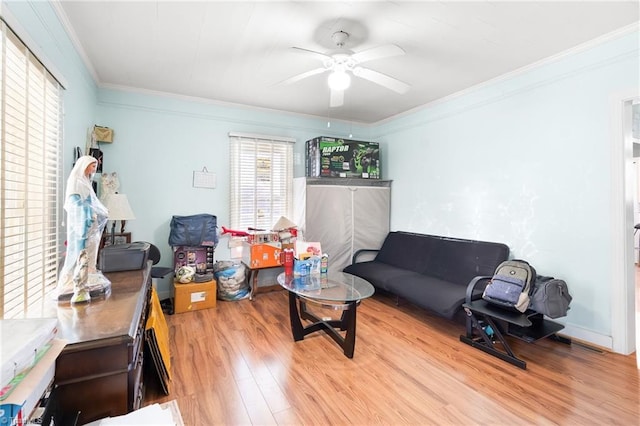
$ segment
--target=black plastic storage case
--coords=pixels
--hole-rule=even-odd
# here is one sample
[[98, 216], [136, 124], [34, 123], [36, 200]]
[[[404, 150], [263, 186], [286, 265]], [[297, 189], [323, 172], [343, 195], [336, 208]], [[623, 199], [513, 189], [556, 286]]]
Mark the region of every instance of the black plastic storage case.
[[120, 244], [108, 246], [101, 249], [99, 256], [98, 269], [105, 273], [110, 272], [137, 270], [144, 268], [147, 262], [149, 254], [150, 244], [145, 242], [133, 242], [135, 243]]

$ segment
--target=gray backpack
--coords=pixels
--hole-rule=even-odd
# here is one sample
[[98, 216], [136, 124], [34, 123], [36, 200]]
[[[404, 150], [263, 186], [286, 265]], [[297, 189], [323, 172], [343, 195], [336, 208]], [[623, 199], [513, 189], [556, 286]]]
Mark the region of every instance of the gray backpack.
[[536, 271], [529, 263], [523, 260], [514, 259], [502, 262], [497, 268], [491, 280], [486, 287], [483, 293], [482, 298], [490, 303], [504, 308], [521, 312], [525, 312], [529, 306], [530, 302], [530, 294], [536, 279]]
[[569, 293], [567, 285], [565, 281], [551, 277], [542, 276], [538, 276], [534, 288], [531, 298], [530, 308], [535, 311], [543, 314], [551, 318], [558, 318], [566, 315], [573, 297]]

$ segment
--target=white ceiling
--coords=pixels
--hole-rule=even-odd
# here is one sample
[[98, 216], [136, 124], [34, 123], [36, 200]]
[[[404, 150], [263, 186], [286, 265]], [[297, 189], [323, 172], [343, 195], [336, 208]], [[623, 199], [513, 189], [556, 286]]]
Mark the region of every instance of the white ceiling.
[[[62, 1], [54, 3], [63, 20], [72, 30], [81, 52], [100, 86], [141, 89], [365, 123], [377, 122], [500, 76], [636, 22], [640, 19], [638, 1], [469, 1], [374, 1], [223, 2], [217, 1]], [[339, 29], [351, 35], [346, 47], [356, 52], [384, 44], [396, 44], [406, 51], [406, 55], [366, 62], [366, 67], [411, 84], [409, 92], [402, 95], [356, 77], [345, 93], [343, 106], [330, 109], [326, 72], [286, 86], [276, 84], [289, 77], [322, 66], [315, 57], [294, 51], [293, 46], [324, 52], [335, 48], [330, 36]]]

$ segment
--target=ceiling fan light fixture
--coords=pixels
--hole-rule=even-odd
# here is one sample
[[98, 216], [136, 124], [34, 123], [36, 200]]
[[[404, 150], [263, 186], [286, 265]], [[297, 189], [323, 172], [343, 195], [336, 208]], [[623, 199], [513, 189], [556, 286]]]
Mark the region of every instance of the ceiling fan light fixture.
[[350, 86], [351, 80], [350, 76], [344, 71], [335, 71], [328, 75], [328, 84], [331, 90], [345, 90]]

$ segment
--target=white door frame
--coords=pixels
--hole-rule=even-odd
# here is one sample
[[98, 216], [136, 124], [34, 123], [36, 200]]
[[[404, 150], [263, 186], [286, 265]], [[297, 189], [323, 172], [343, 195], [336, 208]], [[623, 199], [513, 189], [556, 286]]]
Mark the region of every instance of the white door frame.
[[631, 110], [633, 101], [640, 99], [639, 90], [637, 88], [614, 94], [611, 98], [611, 174], [612, 212], [611, 269], [611, 331], [613, 351], [627, 355], [635, 351], [637, 342], [635, 330], [635, 280], [633, 231], [634, 227], [633, 186], [626, 183], [635, 178], [633, 171], [633, 149], [631, 135]]

